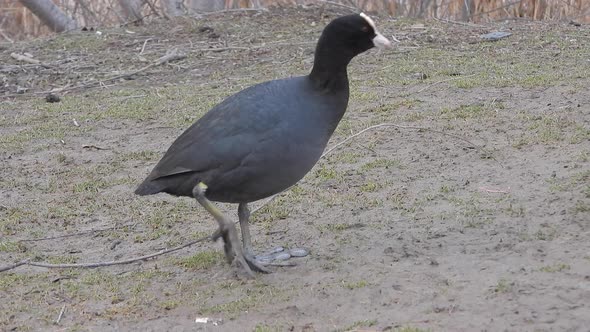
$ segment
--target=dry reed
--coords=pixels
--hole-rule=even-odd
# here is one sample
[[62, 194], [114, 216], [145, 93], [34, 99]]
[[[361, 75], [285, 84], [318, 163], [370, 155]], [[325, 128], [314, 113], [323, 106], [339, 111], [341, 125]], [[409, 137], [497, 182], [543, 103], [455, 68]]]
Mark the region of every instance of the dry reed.
[[[333, 0], [329, 1], [321, 0], [218, 0], [225, 1], [225, 8], [246, 8], [258, 5], [263, 7], [280, 6], [307, 5], [311, 4], [328, 6], [338, 3], [365, 11], [390, 15], [395, 17], [434, 18], [462, 21], [483, 22], [512, 18], [523, 18], [535, 20], [574, 20], [580, 22], [590, 22], [590, 0]], [[75, 18], [81, 26], [107, 26], [124, 22], [118, 0], [53, 0], [57, 5], [69, 15]], [[0, 0], [0, 41], [8, 41], [46, 34], [50, 32], [35, 16], [20, 4], [18, 0]], [[163, 12], [160, 0], [150, 0], [152, 7], [158, 11]], [[148, 15], [154, 10], [148, 6], [144, 6], [143, 14]], [[195, 0], [184, 0], [186, 4]]]

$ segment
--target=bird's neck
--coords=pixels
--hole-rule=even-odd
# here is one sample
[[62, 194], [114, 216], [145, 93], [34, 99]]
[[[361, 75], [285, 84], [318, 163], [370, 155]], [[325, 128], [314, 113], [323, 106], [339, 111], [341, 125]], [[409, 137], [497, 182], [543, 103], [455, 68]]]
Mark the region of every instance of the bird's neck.
[[309, 77], [314, 85], [315, 88], [322, 91], [330, 93], [335, 93], [348, 91], [349, 86], [346, 68], [337, 71], [323, 68], [316, 68], [314, 65], [314, 68], [310, 74]]
[[347, 66], [355, 55], [344, 49], [338, 45], [331, 45], [324, 42], [321, 38], [316, 48], [313, 68], [309, 76], [315, 87], [327, 92], [348, 92], [348, 85]]

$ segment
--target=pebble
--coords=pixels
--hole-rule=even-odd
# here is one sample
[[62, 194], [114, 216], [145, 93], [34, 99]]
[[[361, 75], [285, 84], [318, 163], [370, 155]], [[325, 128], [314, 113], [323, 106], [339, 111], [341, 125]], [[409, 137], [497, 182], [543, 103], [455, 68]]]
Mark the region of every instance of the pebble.
[[486, 34], [480, 35], [480, 39], [481, 38], [488, 41], [495, 41], [508, 37], [512, 35], [512, 33], [506, 32], [497, 31]]

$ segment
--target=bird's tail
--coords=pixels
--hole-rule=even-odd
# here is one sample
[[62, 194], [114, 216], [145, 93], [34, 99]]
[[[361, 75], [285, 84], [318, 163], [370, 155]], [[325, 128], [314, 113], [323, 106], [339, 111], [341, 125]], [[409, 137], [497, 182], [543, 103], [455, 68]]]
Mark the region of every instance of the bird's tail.
[[134, 193], [141, 196], [151, 195], [156, 194], [162, 192], [162, 190], [161, 185], [160, 185], [156, 182], [151, 181], [150, 179], [147, 179], [137, 187]]

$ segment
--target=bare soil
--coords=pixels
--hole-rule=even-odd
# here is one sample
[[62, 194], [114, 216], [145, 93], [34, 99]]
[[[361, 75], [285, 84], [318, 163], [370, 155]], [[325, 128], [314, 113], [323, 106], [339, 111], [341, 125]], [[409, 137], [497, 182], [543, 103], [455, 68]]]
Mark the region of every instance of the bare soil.
[[[176, 252], [133, 264], [89, 269], [52, 269], [24, 266], [0, 273], [0, 331], [121, 331], [356, 331], [587, 331], [590, 324], [590, 33], [586, 26], [524, 21], [512, 21], [482, 26], [377, 18], [377, 23], [386, 36], [394, 35], [402, 41], [390, 52], [371, 51], [356, 58], [350, 66], [351, 102], [331, 146], [369, 126], [385, 123], [397, 125], [371, 129], [331, 152], [298, 185], [255, 212], [252, 229], [255, 248], [262, 252], [277, 246], [309, 248], [312, 255], [296, 260], [297, 266], [276, 268], [274, 273], [249, 279], [236, 275], [224, 261], [220, 243], [202, 242]], [[255, 83], [309, 72], [315, 43], [324, 25], [343, 12], [314, 7], [307, 9], [227, 13], [202, 18], [152, 22], [147, 25], [73, 33], [19, 43], [0, 45], [0, 163], [0, 267], [26, 259], [51, 263], [81, 263], [127, 259], [179, 245], [212, 232], [217, 224], [192, 200], [167, 196], [137, 197], [132, 193], [177, 135], [223, 98]], [[142, 69], [175, 48], [188, 58], [126, 75]], [[494, 31], [509, 31], [513, 35], [497, 42], [483, 42], [478, 35]], [[13, 52], [28, 52], [46, 66], [22, 63], [9, 56]], [[44, 91], [63, 88], [58, 103], [46, 103]], [[223, 204], [223, 209], [234, 216], [237, 207]], [[206, 316], [208, 323], [194, 322]]]

